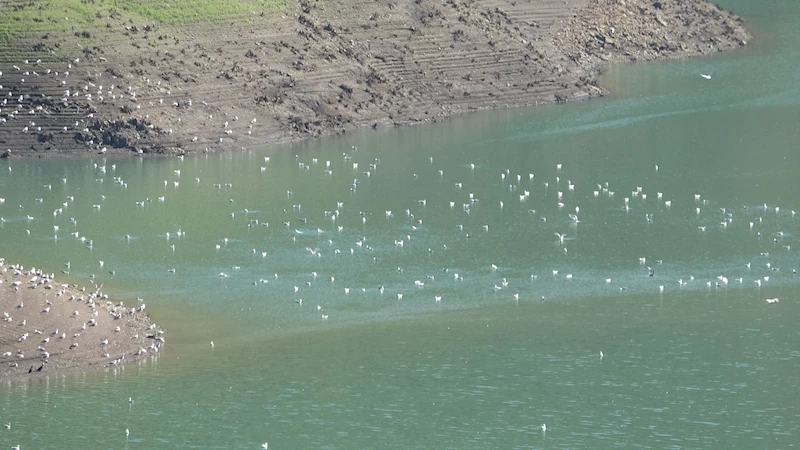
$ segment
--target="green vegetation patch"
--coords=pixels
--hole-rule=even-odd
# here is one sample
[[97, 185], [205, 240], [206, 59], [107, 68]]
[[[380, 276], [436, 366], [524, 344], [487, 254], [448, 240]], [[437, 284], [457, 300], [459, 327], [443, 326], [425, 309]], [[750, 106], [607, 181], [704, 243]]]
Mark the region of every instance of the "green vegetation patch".
[[92, 32], [103, 28], [113, 21], [154, 22], [171, 26], [180, 26], [222, 21], [246, 21], [253, 17], [257, 17], [284, 10], [288, 7], [289, 0], [32, 0], [1, 0], [0, 5], [0, 40], [7, 41], [12, 38], [32, 33], [59, 32], [73, 33]]
[[122, 0], [108, 1], [104, 3], [113, 3], [141, 18], [155, 20], [165, 24], [177, 25], [190, 24], [207, 21], [244, 19], [251, 16], [285, 9], [289, 0]]

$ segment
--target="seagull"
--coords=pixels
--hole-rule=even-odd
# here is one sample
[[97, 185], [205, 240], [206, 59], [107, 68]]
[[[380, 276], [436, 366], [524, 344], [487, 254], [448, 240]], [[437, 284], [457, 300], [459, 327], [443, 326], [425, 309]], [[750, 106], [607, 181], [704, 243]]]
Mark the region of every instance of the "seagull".
[[710, 80], [712, 78], [710, 74], [702, 74], [701, 72], [700, 76], [707, 80]]
[[260, 446], [264, 449], [268, 449], [268, 442], [265, 442]]

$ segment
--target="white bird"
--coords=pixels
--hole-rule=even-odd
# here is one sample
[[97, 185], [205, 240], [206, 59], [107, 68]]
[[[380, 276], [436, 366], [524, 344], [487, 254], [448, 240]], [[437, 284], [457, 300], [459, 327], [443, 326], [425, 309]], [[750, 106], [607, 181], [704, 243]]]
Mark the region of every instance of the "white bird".
[[265, 442], [260, 446], [264, 449], [268, 449], [268, 442]]
[[700, 76], [707, 80], [710, 80], [712, 78], [710, 74], [702, 74], [701, 72]]
[[213, 341], [210, 342], [210, 347], [213, 348], [215, 347], [213, 346], [215, 346]]

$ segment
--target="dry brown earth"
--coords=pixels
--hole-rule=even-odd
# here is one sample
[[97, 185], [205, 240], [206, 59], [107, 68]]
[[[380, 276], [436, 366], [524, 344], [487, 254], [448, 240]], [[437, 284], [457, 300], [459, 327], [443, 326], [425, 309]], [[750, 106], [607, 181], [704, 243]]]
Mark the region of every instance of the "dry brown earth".
[[163, 331], [154, 324], [145, 313], [144, 303], [129, 305], [111, 302], [99, 287], [92, 286], [88, 289], [57, 282], [52, 274], [45, 274], [38, 270], [17, 265], [6, 265], [0, 258], [0, 313], [3, 319], [0, 323], [0, 377], [48, 375], [70, 371], [111, 367], [154, 355], [164, 343]]
[[255, 16], [247, 26], [213, 22], [201, 28], [176, 30], [149, 23], [130, 23], [108, 16], [105, 30], [75, 30], [79, 37], [50, 34], [15, 43], [13, 51], [0, 48], [0, 54], [14, 54], [13, 60], [0, 60], [0, 129], [0, 152], [12, 157], [49, 156], [108, 153], [178, 153], [233, 148], [260, 143], [341, 133], [359, 128], [431, 122], [468, 111], [570, 101], [604, 94], [594, 79], [606, 63], [706, 55], [743, 46], [750, 39], [739, 18], [702, 0], [351, 0], [320, 3], [302, 0], [284, 14]]

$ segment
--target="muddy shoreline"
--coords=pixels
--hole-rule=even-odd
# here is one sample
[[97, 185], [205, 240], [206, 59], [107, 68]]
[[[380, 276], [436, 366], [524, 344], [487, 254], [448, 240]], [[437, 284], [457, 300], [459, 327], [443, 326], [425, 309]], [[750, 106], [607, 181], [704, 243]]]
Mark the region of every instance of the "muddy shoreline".
[[15, 41], [13, 51], [0, 52], [0, 102], [0, 157], [19, 158], [92, 156], [97, 154], [170, 155], [231, 149], [346, 133], [358, 129], [436, 122], [470, 111], [575, 101], [605, 95], [595, 80], [600, 69], [611, 63], [705, 56], [742, 47], [751, 39], [740, 18], [702, 0], [466, 0], [378, 2], [355, 0], [327, 4], [301, 0], [281, 14], [255, 16], [245, 25], [213, 23], [193, 29], [170, 29], [154, 23], [130, 23], [109, 15], [104, 30], [75, 30], [74, 36], [44, 35]]

